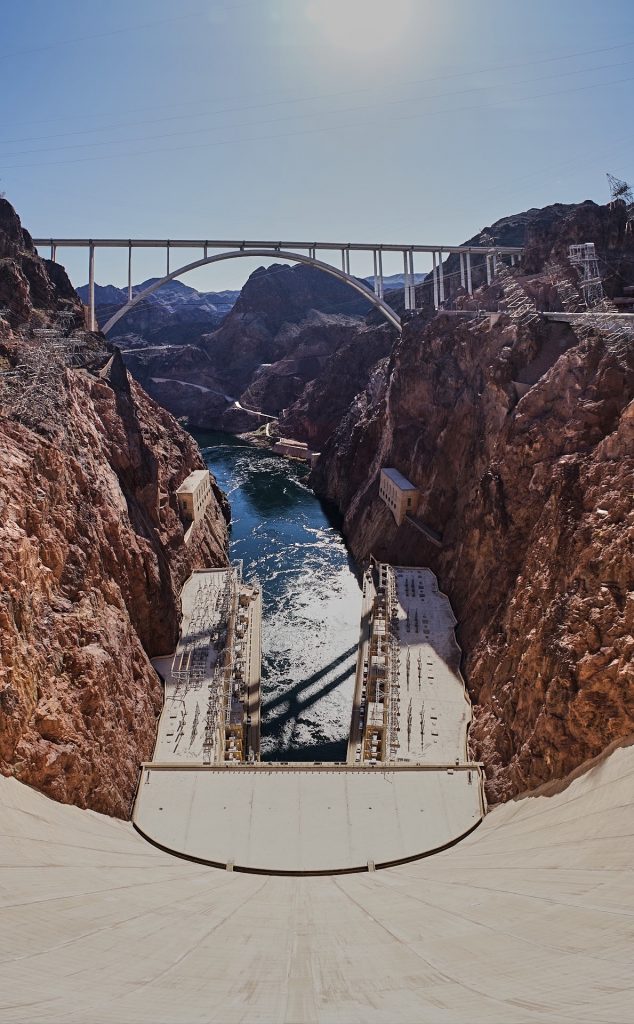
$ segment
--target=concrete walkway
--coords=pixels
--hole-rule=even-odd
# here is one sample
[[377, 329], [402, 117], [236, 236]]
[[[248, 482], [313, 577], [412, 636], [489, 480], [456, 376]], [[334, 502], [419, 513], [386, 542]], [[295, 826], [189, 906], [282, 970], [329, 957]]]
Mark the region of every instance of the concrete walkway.
[[156, 658], [152, 663], [164, 681], [164, 704], [158, 727], [153, 760], [190, 766], [224, 762], [235, 758], [259, 760], [261, 651], [261, 593], [259, 585], [242, 583], [237, 568], [195, 570], [184, 585], [181, 594], [182, 617], [179, 643], [174, 656]]
[[471, 716], [471, 706], [460, 670], [460, 650], [455, 637], [456, 620], [447, 597], [439, 589], [436, 577], [428, 568], [392, 566], [378, 563], [364, 575], [362, 610], [357, 671], [348, 754], [348, 764], [376, 763], [405, 764], [462, 764], [468, 760], [467, 737]]
[[230, 606], [234, 600], [232, 588], [236, 586], [234, 572], [231, 568], [194, 572], [183, 586], [181, 597], [182, 619], [179, 644], [174, 658], [158, 658], [153, 663], [164, 680], [164, 705], [158, 728], [154, 756], [155, 760], [203, 764], [208, 717], [213, 698], [217, 699], [217, 706], [213, 712], [214, 745], [212, 753], [216, 760], [221, 758], [224, 736], [220, 736], [222, 704], [225, 685], [224, 676], [219, 684], [215, 677], [224, 662], [225, 637]]
[[400, 697], [397, 724], [397, 762], [410, 761], [419, 763], [467, 761], [467, 731], [471, 718], [471, 706], [460, 671], [460, 650], [455, 638], [456, 620], [447, 597], [439, 591], [436, 576], [428, 569], [402, 569], [394, 568], [397, 611], [398, 641], [399, 645], [398, 676]]

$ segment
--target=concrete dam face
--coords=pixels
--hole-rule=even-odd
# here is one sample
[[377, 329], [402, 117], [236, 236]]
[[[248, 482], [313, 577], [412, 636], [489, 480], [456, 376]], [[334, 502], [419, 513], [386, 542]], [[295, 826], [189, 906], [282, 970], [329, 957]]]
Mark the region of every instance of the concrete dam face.
[[2, 899], [2, 962], [0, 966], [0, 1019], [15, 1024], [126, 1022], [302, 1022], [385, 1024], [528, 1022], [623, 1022], [631, 1019], [631, 958], [634, 912], [634, 747], [618, 749], [555, 795], [524, 798], [494, 809], [471, 835], [444, 853], [393, 868], [331, 877], [273, 877], [222, 870], [178, 859], [149, 845], [126, 823], [55, 802], [13, 780], [0, 779]]
[[155, 661], [165, 683], [165, 697], [153, 760], [143, 764], [133, 815], [134, 825], [143, 836], [164, 851], [216, 867], [273, 874], [339, 874], [395, 865], [448, 848], [477, 828], [486, 812], [481, 765], [470, 758], [467, 739], [472, 709], [459, 668], [460, 652], [454, 636], [455, 617], [431, 570], [414, 567], [396, 567], [378, 564], [364, 574], [355, 690], [347, 762], [271, 763], [259, 759], [259, 727], [261, 591], [259, 585], [245, 585], [238, 568], [195, 571], [183, 587], [181, 639], [174, 657]]

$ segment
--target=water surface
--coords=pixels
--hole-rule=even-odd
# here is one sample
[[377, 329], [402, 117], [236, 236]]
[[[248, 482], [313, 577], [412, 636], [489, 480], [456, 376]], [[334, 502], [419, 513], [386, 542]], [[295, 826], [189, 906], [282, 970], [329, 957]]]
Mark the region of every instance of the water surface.
[[245, 578], [258, 577], [263, 589], [262, 757], [271, 760], [345, 760], [354, 685], [361, 599], [359, 580], [336, 523], [306, 483], [307, 467], [245, 444], [239, 438], [216, 432], [195, 432], [195, 436], [221, 488], [228, 494], [232, 509], [231, 558], [244, 560]]

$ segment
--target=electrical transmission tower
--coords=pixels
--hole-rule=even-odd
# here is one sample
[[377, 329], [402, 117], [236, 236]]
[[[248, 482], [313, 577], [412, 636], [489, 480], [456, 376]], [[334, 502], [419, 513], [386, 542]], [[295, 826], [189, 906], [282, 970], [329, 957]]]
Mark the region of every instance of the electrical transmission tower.
[[584, 243], [569, 246], [569, 262], [578, 269], [581, 276], [580, 286], [587, 308], [590, 309], [597, 305], [604, 297], [602, 282], [594, 243]]
[[626, 226], [626, 230], [632, 230], [634, 225], [634, 194], [631, 187], [627, 182], [617, 178], [611, 174], [607, 173], [608, 182], [611, 196], [610, 203], [611, 208], [617, 200], [621, 200], [625, 203], [627, 220]]

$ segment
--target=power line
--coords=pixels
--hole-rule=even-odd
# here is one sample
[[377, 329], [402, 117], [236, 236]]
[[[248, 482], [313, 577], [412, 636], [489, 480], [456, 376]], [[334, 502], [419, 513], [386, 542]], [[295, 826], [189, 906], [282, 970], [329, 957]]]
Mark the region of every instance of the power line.
[[[201, 8], [193, 12], [160, 19], [154, 19], [148, 22], [134, 25], [127, 25], [123, 27], [84, 35], [63, 37], [53, 42], [0, 54], [0, 60], [5, 60], [59, 48], [66, 45], [70, 45], [120, 35], [129, 35], [138, 31], [142, 31], [161, 25], [204, 17], [210, 13], [209, 9]], [[232, 4], [216, 5], [215, 10], [229, 12], [256, 4], [260, 0], [241, 0], [241, 2]]]
[[[115, 159], [177, 152], [215, 148], [220, 146], [277, 140], [333, 132], [355, 128], [371, 128], [375, 122], [362, 122], [356, 121], [341, 124], [301, 130], [273, 135], [257, 136], [220, 140], [205, 143], [181, 146], [176, 150], [169, 148], [160, 148], [152, 150], [139, 150], [108, 155], [110, 159]], [[564, 90], [559, 90], [515, 98], [514, 103], [526, 102], [538, 99], [570, 94], [628, 83], [634, 80], [631, 76], [617, 81], [588, 84]], [[431, 116], [443, 116], [489, 109], [489, 107], [475, 104], [456, 108], [428, 111], [419, 111], [411, 114], [397, 115], [390, 118], [389, 124], [406, 120], [416, 120]], [[31, 167], [42, 166], [47, 169], [52, 166], [83, 162], [104, 161], [103, 155], [48, 161], [43, 166], [41, 162], [5, 165], [5, 170], [22, 169]]]
[[[405, 85], [419, 85], [490, 73], [570, 60], [578, 57], [610, 52], [634, 46], [634, 38], [620, 44], [540, 58], [534, 58], [530, 60], [511, 64], [495, 65], [420, 79], [410, 79], [404, 82]], [[266, 107], [331, 98], [337, 98], [343, 95], [354, 95], [373, 91], [374, 86], [356, 89], [331, 92], [301, 98], [291, 97], [287, 99], [280, 99], [262, 104], [249, 105], [233, 108], [231, 112], [239, 110], [262, 109]], [[66, 114], [58, 118], [47, 118], [26, 122], [22, 120], [15, 122], [5, 122], [5, 124], [48, 124], [56, 120], [67, 122], [72, 115]], [[133, 108], [129, 112], [138, 112], [155, 109], [155, 105]], [[205, 101], [194, 100], [184, 106], [189, 110], [192, 104]], [[173, 105], [170, 109], [182, 109], [182, 105]], [[381, 77], [382, 84], [385, 84], [385, 76]], [[236, 98], [233, 93], [231, 99]]]
[[[135, 127], [162, 122], [203, 116], [200, 112], [183, 115], [176, 115], [134, 122], [122, 122], [100, 128], [60, 133], [44, 136], [0, 141], [1, 146], [24, 142], [35, 142], [95, 133], [117, 127]], [[479, 86], [446, 93], [437, 93], [430, 96], [412, 96], [396, 100], [390, 100], [339, 109], [335, 113], [346, 113], [398, 106], [407, 103], [417, 103], [486, 91], [496, 87], [490, 86]], [[117, 139], [80, 143], [51, 147], [50, 151], [58, 152], [63, 150], [115, 145], [200, 134], [205, 131], [213, 131], [214, 127], [202, 129], [197, 127], [177, 132], [148, 136], [137, 139]], [[539, 82], [577, 75], [585, 75], [593, 72], [631, 65], [634, 61], [626, 61], [561, 72], [535, 79], [507, 83], [506, 88], [515, 88]], [[266, 121], [246, 122], [219, 127], [240, 128], [279, 123], [310, 117], [329, 116], [333, 111], [315, 111], [307, 114], [302, 111]], [[252, 108], [231, 108], [208, 112], [214, 116], [237, 112], [243, 109], [259, 109], [257, 105]], [[36, 154], [50, 152], [47, 148], [18, 151], [14, 154], [4, 154], [4, 156]]]
[[[616, 154], [620, 155], [631, 152], [634, 142], [630, 137], [615, 148], [601, 152], [601, 156], [590, 162], [587, 158], [588, 152], [587, 147], [570, 160], [558, 164], [544, 165], [538, 170], [527, 176], [514, 180], [514, 184], [535, 181], [546, 175], [552, 180], [552, 174], [565, 169], [572, 165], [578, 167], [582, 165], [584, 171], [598, 167], [603, 168], [607, 157], [611, 158]], [[521, 195], [524, 190], [516, 188], [501, 190], [499, 184], [490, 188], [479, 190], [478, 196], [493, 194], [497, 197], [506, 199]]]

